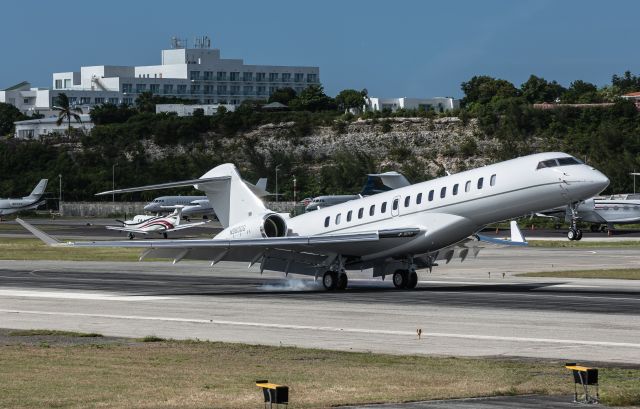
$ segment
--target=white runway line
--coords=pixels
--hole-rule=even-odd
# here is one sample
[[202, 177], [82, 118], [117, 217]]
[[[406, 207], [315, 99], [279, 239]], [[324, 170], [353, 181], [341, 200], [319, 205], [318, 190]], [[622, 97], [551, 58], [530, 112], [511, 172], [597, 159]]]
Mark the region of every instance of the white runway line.
[[[99, 318], [131, 320], [159, 321], [238, 326], [254, 327], [274, 329], [305, 330], [348, 333], [371, 334], [406, 336], [415, 337], [415, 331], [401, 331], [370, 329], [344, 328], [321, 326], [317, 326], [247, 322], [171, 317], [161, 317], [126, 315], [98, 314], [20, 310], [0, 309], [0, 313], [13, 314], [26, 314], [52, 316], [65, 316]], [[513, 342], [521, 342], [559, 344], [590, 346], [613, 347], [640, 348], [640, 344], [635, 343], [576, 340], [541, 338], [498, 336], [445, 333], [423, 333], [423, 339], [434, 338], [450, 338], [480, 340], [489, 340]]]
[[0, 289], [0, 296], [9, 297], [45, 298], [71, 299], [84, 300], [118, 301], [144, 301], [167, 300], [174, 299], [173, 297], [159, 296], [148, 296], [144, 295], [136, 296], [125, 296], [107, 293], [94, 293], [72, 292], [40, 291]]

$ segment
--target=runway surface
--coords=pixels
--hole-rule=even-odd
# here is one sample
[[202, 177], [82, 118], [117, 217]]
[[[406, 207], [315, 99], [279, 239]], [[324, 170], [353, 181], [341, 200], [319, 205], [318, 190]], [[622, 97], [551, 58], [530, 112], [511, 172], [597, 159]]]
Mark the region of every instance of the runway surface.
[[[280, 274], [247, 272], [245, 264], [221, 263], [213, 269], [202, 263], [142, 263], [2, 261], [0, 265], [0, 326], [10, 328], [49, 328], [102, 333], [106, 335], [139, 337], [151, 334], [170, 338], [195, 338], [223, 341], [407, 354], [549, 358], [585, 362], [601, 361], [640, 364], [640, 283], [633, 281], [529, 278], [513, 277], [518, 272], [581, 267], [631, 267], [640, 265], [640, 252], [634, 248], [612, 248], [593, 250], [526, 248], [528, 249], [484, 250], [476, 260], [440, 266], [431, 273], [420, 271], [421, 282], [417, 291], [396, 291], [389, 281], [370, 280], [359, 274], [351, 274], [350, 287], [346, 292], [327, 293], [310, 279], [284, 280]], [[416, 329], [422, 329], [421, 340], [416, 337]]]

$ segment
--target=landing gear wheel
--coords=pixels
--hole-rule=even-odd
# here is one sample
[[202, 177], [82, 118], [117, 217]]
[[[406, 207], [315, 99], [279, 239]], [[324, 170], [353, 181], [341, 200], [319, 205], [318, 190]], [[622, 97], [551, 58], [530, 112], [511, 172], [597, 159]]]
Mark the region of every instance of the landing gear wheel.
[[133, 233], [129, 233], [128, 236], [129, 239], [131, 240], [135, 237]]
[[166, 232], [163, 233], [163, 238], [166, 239], [168, 238], [168, 236]]
[[576, 232], [576, 236], [575, 240], [578, 241], [582, 239], [583, 234], [582, 230], [578, 229]]
[[408, 278], [408, 272], [405, 270], [396, 270], [396, 271], [393, 275], [393, 281], [392, 279], [394, 286], [398, 289], [402, 289], [407, 288]]
[[570, 241], [576, 240], [577, 235], [577, 231], [575, 229], [572, 228], [568, 230], [567, 237]]
[[340, 273], [342, 274], [338, 274], [336, 290], [346, 290], [348, 283], [348, 278], [346, 273]]
[[328, 271], [324, 273], [322, 282], [325, 289], [329, 291], [332, 291], [336, 289], [338, 282], [338, 280], [337, 273], [330, 271]]
[[408, 289], [412, 289], [416, 288], [418, 281], [418, 277], [416, 272], [414, 271], [410, 272], [409, 271], [407, 284], [406, 288]]

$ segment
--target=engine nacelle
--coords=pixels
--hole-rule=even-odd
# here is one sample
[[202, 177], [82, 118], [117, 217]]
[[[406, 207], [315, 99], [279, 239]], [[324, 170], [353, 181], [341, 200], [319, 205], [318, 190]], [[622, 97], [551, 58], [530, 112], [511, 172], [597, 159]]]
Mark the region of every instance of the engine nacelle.
[[267, 213], [243, 221], [222, 231], [216, 238], [225, 239], [242, 239], [259, 238], [282, 237], [286, 236], [287, 232], [287, 225], [285, 219], [280, 215], [276, 213]]

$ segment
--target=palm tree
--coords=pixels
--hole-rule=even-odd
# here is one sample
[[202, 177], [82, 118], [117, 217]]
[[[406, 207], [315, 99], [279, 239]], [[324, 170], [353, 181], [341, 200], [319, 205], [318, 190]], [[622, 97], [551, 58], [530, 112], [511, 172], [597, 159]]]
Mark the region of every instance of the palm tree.
[[77, 113], [82, 113], [81, 108], [70, 107], [69, 99], [65, 93], [60, 93], [57, 98], [58, 105], [53, 107], [53, 109], [59, 111], [58, 116], [56, 123], [59, 126], [66, 120], [68, 124], [67, 135], [70, 136], [71, 132], [71, 121], [72, 117], [76, 122], [82, 122], [79, 114]]

